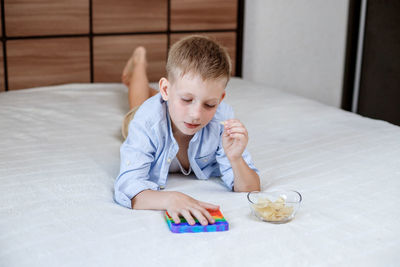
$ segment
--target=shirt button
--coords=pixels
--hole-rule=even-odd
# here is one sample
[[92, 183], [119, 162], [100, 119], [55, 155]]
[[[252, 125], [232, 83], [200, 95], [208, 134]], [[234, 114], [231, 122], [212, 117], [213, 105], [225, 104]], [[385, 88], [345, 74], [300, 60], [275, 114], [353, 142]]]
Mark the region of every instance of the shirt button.
[[126, 162], [126, 165], [130, 165], [130, 161], [128, 159]]
[[202, 160], [204, 161], [202, 162], [207, 162], [209, 160], [206, 158]]
[[172, 158], [168, 158], [167, 161], [169, 163], [171, 163], [172, 160], [170, 159]]

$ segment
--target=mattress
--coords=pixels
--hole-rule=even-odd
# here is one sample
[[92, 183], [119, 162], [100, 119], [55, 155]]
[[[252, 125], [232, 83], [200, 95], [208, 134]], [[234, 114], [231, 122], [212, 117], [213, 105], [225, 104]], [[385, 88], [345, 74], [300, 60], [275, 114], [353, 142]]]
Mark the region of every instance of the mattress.
[[291, 189], [299, 191], [303, 197], [303, 202], [294, 220], [285, 224], [271, 224], [260, 221], [251, 214], [245, 193], [229, 192], [218, 177], [207, 180], [199, 180], [192, 176], [171, 174], [165, 190], [180, 191], [197, 199], [220, 205], [222, 213], [231, 226], [227, 232], [171, 234], [162, 211], [132, 210], [119, 206], [113, 200], [113, 185], [119, 170], [119, 150], [122, 140], [120, 128], [124, 114], [128, 110], [127, 89], [121, 84], [71, 84], [0, 93], [0, 266], [278, 266], [396, 266], [400, 260], [400, 193], [400, 128], [386, 122], [367, 118], [258, 84], [235, 78], [229, 82], [225, 101], [234, 107], [236, 117], [246, 125], [249, 133], [248, 149], [260, 173], [262, 190]]

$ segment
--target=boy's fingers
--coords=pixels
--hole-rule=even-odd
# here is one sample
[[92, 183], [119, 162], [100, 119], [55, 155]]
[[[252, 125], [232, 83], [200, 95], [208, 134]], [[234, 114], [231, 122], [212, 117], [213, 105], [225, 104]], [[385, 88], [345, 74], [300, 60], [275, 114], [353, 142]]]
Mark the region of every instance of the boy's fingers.
[[225, 131], [228, 133], [241, 133], [246, 134], [247, 132], [247, 130], [245, 128], [241, 127], [231, 127], [233, 128], [229, 128], [229, 129]]
[[232, 123], [237, 122], [240, 120], [236, 119], [229, 119], [224, 121], [227, 123]]
[[215, 223], [215, 219], [214, 221], [213, 215], [212, 217], [211, 215], [207, 209], [203, 208], [200, 209], [200, 210], [205, 217], [207, 218], [208, 222], [212, 223], [211, 224]]
[[201, 206], [206, 209], [218, 210], [220, 208], [218, 207], [220, 206], [216, 205], [210, 203], [199, 201], [200, 206]]
[[180, 223], [180, 219], [177, 213], [173, 212], [175, 213], [170, 214], [172, 213], [169, 213], [172, 218], [174, 222], [174, 223], [179, 224]]
[[232, 120], [226, 120], [224, 124], [224, 126], [228, 127], [237, 126], [243, 125], [239, 120], [235, 119], [230, 119]]
[[237, 120], [231, 119], [230, 120], [220, 121], [221, 124], [224, 125], [224, 128], [232, 126], [232, 124], [237, 122]]
[[233, 134], [229, 134], [229, 138], [235, 139], [239, 139], [239, 140], [245, 137], [245, 135], [241, 133], [231, 133]]
[[240, 123], [235, 124], [229, 125], [224, 128], [224, 132], [228, 132], [239, 131], [247, 132], [247, 131], [246, 127], [242, 124]]
[[186, 220], [190, 225], [194, 225], [195, 223], [195, 221], [192, 216], [190, 212], [186, 210], [185, 210], [181, 212], [181, 214]]
[[205, 216], [203, 216], [202, 212], [198, 211], [200, 210], [194, 209], [190, 211], [192, 212], [191, 213], [197, 218], [201, 225], [206, 226], [204, 225], [208, 225], [208, 217], [207, 220]]

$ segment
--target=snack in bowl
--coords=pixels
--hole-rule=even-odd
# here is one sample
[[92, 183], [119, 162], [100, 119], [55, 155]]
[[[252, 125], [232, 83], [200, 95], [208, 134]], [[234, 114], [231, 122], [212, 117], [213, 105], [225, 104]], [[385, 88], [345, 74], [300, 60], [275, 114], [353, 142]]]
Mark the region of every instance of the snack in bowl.
[[251, 209], [257, 218], [263, 221], [274, 223], [285, 223], [293, 219], [299, 207], [302, 200], [302, 197], [300, 193], [296, 191], [269, 191], [260, 192], [258, 191], [248, 192], [247, 196]]

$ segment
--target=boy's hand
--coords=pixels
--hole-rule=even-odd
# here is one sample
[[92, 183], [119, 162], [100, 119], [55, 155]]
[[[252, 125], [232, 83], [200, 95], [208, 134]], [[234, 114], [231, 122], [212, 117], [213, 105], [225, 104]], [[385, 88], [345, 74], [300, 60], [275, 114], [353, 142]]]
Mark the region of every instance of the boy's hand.
[[224, 130], [222, 138], [222, 144], [226, 155], [230, 161], [234, 161], [241, 158], [244, 151], [247, 145], [248, 141], [248, 134], [247, 130], [243, 124], [238, 120], [234, 119], [224, 121]]
[[168, 199], [167, 210], [168, 214], [172, 217], [175, 223], [180, 223], [179, 215], [183, 216], [190, 225], [194, 225], [195, 223], [193, 216], [203, 225], [213, 224], [215, 221], [207, 210], [208, 209], [214, 210], [219, 209], [219, 206], [204, 202], [199, 201], [185, 194], [178, 192], [167, 192], [171, 194]]

